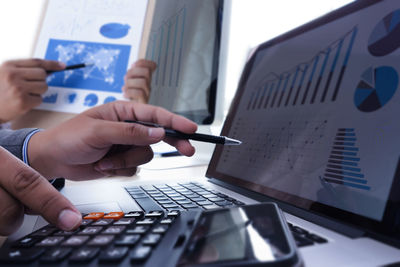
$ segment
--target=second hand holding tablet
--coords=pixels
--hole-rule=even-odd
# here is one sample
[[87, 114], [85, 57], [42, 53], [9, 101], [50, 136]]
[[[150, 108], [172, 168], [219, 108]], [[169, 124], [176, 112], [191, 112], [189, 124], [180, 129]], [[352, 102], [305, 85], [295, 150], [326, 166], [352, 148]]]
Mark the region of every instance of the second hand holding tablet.
[[175, 130], [167, 128], [155, 123], [143, 122], [142, 121], [126, 120], [125, 122], [141, 124], [142, 125], [150, 127], [164, 128], [166, 136], [175, 138], [188, 140], [188, 139], [197, 141], [226, 145], [239, 145], [243, 142], [230, 138], [223, 136], [218, 136], [196, 133], [192, 134], [188, 134]]

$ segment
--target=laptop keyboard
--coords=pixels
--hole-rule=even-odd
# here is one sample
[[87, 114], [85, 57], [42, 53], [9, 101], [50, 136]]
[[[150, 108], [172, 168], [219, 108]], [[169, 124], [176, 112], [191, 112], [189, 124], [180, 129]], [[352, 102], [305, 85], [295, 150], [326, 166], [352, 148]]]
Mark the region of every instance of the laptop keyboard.
[[[200, 183], [193, 182], [187, 183], [153, 185], [127, 187], [125, 188], [132, 198], [145, 210], [161, 210], [161, 208], [167, 210], [181, 210], [201, 209], [205, 210], [232, 206], [237, 205], [244, 205], [244, 203], [228, 196], [218, 191], [211, 189]], [[296, 243], [298, 247], [311, 246], [309, 245], [322, 244], [328, 242], [328, 240], [314, 233], [312, 233], [298, 226], [288, 223], [290, 229], [294, 237]]]
[[199, 209], [206, 210], [237, 205], [244, 205], [244, 203], [228, 196], [215, 190], [208, 188], [201, 183], [190, 183], [168, 184], [157, 185], [135, 186], [125, 188], [130, 195], [145, 211], [154, 210], [161, 210], [161, 208], [167, 210], [182, 210]]
[[145, 213], [136, 211], [125, 214], [121, 212], [113, 212], [106, 214], [99, 212], [91, 213], [83, 217], [82, 225], [76, 231], [63, 231], [58, 229], [54, 226], [48, 225], [18, 240], [6, 248], [2, 248], [0, 254], [0, 263], [5, 264], [23, 263], [27, 264], [34, 263], [59, 264], [64, 261], [71, 263], [88, 263], [96, 258], [96, 263], [117, 263], [123, 260], [126, 262], [145, 264], [152, 252], [162, 240], [169, 229], [180, 216], [180, 211], [170, 211], [166, 213], [162, 211], [156, 211]]

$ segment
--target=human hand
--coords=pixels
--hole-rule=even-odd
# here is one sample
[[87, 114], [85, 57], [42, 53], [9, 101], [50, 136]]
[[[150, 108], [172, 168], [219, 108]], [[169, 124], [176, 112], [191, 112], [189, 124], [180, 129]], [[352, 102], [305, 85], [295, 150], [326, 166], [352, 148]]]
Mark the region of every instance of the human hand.
[[50, 223], [64, 230], [72, 230], [81, 224], [81, 215], [77, 209], [62, 195], [43, 177], [36, 171], [31, 168], [15, 157], [1, 146], [0, 148], [0, 235], [8, 235], [16, 231], [21, 225], [23, 221], [23, 216], [25, 212], [40, 214]]
[[42, 100], [41, 95], [46, 92], [48, 87], [46, 82], [47, 70], [61, 70], [65, 68], [65, 64], [55, 61], [36, 59], [28, 59], [24, 60], [15, 60], [4, 62], [0, 67], [0, 121], [1, 123], [9, 121], [37, 106], [41, 104]]
[[162, 108], [144, 104], [126, 101], [115, 101], [90, 109], [63, 123], [50, 129], [34, 134], [28, 145], [28, 157], [31, 166], [37, 170], [44, 176], [49, 179], [60, 177], [77, 180], [81, 180], [97, 178], [107, 175], [113, 175], [132, 176], [136, 171], [136, 167], [151, 160], [154, 155], [149, 145], [163, 140], [175, 147], [183, 155], [190, 156], [194, 154], [194, 147], [186, 140], [180, 140], [172, 138], [166, 138], [164, 129], [149, 127], [138, 124], [123, 122], [127, 120], [135, 120], [155, 123], [170, 128], [190, 134], [196, 132], [197, 124], [181, 116], [172, 113]]
[[133, 64], [127, 72], [124, 78], [125, 83], [122, 89], [124, 96], [129, 99], [137, 101], [141, 103], [148, 103], [149, 97], [150, 96], [151, 80], [152, 74], [156, 68], [156, 63], [150, 60], [140, 59]]

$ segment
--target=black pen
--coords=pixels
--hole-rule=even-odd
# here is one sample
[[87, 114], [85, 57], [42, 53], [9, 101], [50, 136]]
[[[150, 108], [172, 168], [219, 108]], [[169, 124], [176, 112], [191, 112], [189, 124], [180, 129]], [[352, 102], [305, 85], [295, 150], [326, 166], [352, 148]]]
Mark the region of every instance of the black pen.
[[61, 72], [63, 71], [76, 69], [81, 68], [89, 67], [95, 65], [92, 63], [79, 63], [81, 64], [77, 64], [66, 66], [65, 69], [60, 70], [56, 70], [52, 71], [52, 70], [47, 71], [47, 74], [51, 74], [55, 72]]
[[167, 128], [164, 127], [158, 124], [146, 122], [130, 120], [126, 120], [125, 122], [141, 124], [142, 125], [152, 127], [162, 128], [165, 130], [165, 134], [166, 136], [180, 139], [187, 139], [204, 142], [226, 145], [239, 145], [243, 142], [230, 138], [223, 136], [218, 136], [196, 133], [192, 134], [188, 134], [175, 130]]

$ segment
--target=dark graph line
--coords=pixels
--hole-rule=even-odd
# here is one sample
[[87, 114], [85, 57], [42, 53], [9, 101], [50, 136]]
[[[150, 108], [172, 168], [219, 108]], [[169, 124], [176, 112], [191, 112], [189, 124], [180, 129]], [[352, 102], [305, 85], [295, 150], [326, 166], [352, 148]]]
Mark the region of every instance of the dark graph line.
[[281, 92], [281, 93], [277, 107], [280, 107], [284, 94], [286, 90], [287, 85], [291, 75], [292, 74], [288, 74], [286, 78], [284, 86]]
[[306, 99], [308, 94], [309, 89], [311, 85], [313, 76], [315, 72], [319, 59], [319, 55], [318, 54], [315, 58], [312, 70], [310, 75], [309, 78], [306, 89], [304, 93], [303, 98], [301, 104], [304, 105]]
[[337, 97], [338, 92], [341, 84], [342, 79], [346, 69], [347, 65], [351, 52], [355, 38], [356, 35], [358, 30], [359, 29], [355, 28], [351, 37], [351, 39], [347, 51], [344, 62], [343, 63], [339, 76], [334, 92], [333, 96], [332, 97], [332, 101], [335, 101]]
[[317, 82], [315, 86], [311, 101], [311, 104], [313, 104], [315, 100], [321, 81], [323, 77], [324, 72], [328, 61], [331, 49], [330, 46], [325, 53], [325, 58], [321, 69], [319, 75]]
[[[307, 61], [299, 63], [288, 70], [281, 73], [270, 72], [264, 77], [269, 77], [269, 80], [265, 79], [260, 83], [265, 83], [260, 87], [266, 86], [274, 82], [276, 86], [259, 94], [257, 100], [264, 101], [264, 108], [277, 108], [291, 104], [292, 106], [316, 103], [317, 99], [322, 103], [328, 99], [332, 102], [336, 100], [339, 94], [341, 85], [358, 31], [356, 26], [339, 38], [332, 42], [324, 49], [316, 53], [312, 58]], [[261, 108], [261, 104], [257, 103], [254, 107]], [[259, 85], [252, 90], [259, 90]]]
[[321, 98], [321, 102], [324, 102], [326, 97], [331, 80], [336, 66], [340, 53], [343, 43], [343, 38], [342, 41], [341, 39], [337, 48], [336, 54], [330, 70], [328, 78], [326, 83], [325, 86], [323, 94]]

